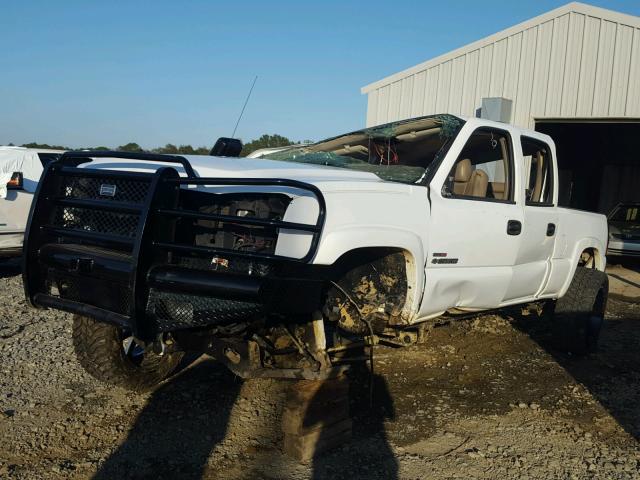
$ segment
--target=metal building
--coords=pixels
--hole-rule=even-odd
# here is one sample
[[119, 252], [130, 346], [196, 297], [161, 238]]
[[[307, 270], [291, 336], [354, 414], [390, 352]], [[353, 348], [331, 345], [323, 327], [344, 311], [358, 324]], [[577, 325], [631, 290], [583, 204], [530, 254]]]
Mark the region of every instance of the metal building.
[[551, 135], [557, 143], [564, 205], [605, 212], [619, 200], [640, 200], [640, 18], [580, 3], [571, 3], [473, 43], [363, 87], [361, 92], [368, 95], [367, 127], [401, 119], [446, 112], [466, 116], [483, 116], [542, 131]]

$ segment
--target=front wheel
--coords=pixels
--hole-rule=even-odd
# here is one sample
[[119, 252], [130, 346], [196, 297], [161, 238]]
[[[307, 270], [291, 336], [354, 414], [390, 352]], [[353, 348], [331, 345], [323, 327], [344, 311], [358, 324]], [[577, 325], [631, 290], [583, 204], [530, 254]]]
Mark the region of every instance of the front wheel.
[[131, 334], [120, 328], [97, 321], [89, 317], [75, 315], [73, 319], [73, 341], [75, 352], [79, 362], [86, 371], [95, 378], [100, 381], [132, 390], [143, 391], [148, 389], [159, 383], [170, 375], [179, 364], [183, 356], [182, 352], [167, 353], [163, 355], [159, 355], [140, 346]]
[[596, 352], [600, 332], [604, 321], [604, 317], [608, 295], [608, 277], [604, 272], [594, 269], [582, 267], [577, 267], [576, 271], [566, 294], [556, 302], [554, 313], [553, 326], [554, 341], [556, 348], [564, 352], [579, 355]]

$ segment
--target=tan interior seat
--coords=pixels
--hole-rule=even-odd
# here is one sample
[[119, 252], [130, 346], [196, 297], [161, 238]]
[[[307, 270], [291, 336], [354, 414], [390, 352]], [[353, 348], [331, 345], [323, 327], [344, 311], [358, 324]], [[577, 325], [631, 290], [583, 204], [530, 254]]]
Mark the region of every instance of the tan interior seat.
[[507, 199], [505, 188], [506, 186], [506, 182], [490, 182], [492, 193], [493, 191], [493, 198], [503, 200]]
[[544, 158], [541, 151], [536, 152], [536, 164], [535, 166], [536, 170], [536, 174], [534, 186], [531, 201], [536, 202], [540, 202], [541, 199], [543, 176]]
[[469, 159], [464, 159], [459, 161], [456, 165], [454, 177], [454, 187], [453, 185], [454, 194], [461, 195], [479, 197], [486, 197], [488, 186], [488, 175], [483, 170], [476, 170]]
[[454, 180], [453, 193], [459, 195], [465, 195], [471, 178], [474, 170], [471, 161], [468, 159], [464, 159], [457, 162], [455, 169]]
[[479, 197], [483, 198], [487, 196], [488, 184], [488, 174], [482, 170], [476, 169], [473, 173], [469, 186], [468, 191], [466, 194], [475, 197]]

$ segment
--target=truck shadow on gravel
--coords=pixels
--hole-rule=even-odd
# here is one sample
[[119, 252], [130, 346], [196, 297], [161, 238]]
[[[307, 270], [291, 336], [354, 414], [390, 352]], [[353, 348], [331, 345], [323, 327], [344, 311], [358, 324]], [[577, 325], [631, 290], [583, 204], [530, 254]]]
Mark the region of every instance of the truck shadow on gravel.
[[[396, 417], [394, 402], [384, 377], [376, 374], [371, 378], [368, 369], [362, 365], [356, 365], [349, 373], [349, 392], [350, 414], [353, 424], [353, 439], [350, 443], [317, 456], [313, 461], [313, 472], [312, 476], [314, 480], [343, 478], [354, 479], [385, 479], [392, 480], [398, 478], [399, 465], [388, 440], [384, 425], [385, 420], [394, 421]], [[372, 398], [369, 389], [371, 379], [373, 382]]]
[[[514, 326], [525, 333], [549, 354], [565, 371], [586, 388], [593, 398], [599, 402], [628, 434], [640, 441], [640, 349], [640, 305], [616, 301], [610, 299], [605, 322], [601, 335], [598, 352], [584, 357], [574, 357], [554, 349], [552, 345], [551, 328], [551, 319], [547, 317], [527, 316], [514, 315]], [[588, 416], [577, 421], [587, 426], [593, 425], [594, 418]], [[615, 313], [611, 314], [612, 306]]]
[[[126, 439], [106, 460], [92, 479], [97, 480], [126, 479], [149, 479], [254, 478], [285, 479], [291, 476], [287, 466], [292, 460], [281, 462], [275, 467], [263, 462], [282, 454], [274, 452], [269, 455], [231, 461], [244, 463], [241, 474], [228, 476], [223, 471], [213, 472], [208, 464], [215, 447], [225, 438], [234, 405], [239, 396], [243, 382], [215, 361], [204, 361], [185, 369], [153, 392], [135, 420]], [[385, 420], [395, 418], [395, 409], [384, 378], [378, 375], [374, 376], [373, 401], [370, 405], [369, 388], [369, 372], [363, 367], [353, 369], [349, 376], [349, 394], [350, 414], [353, 420], [353, 441], [317, 455], [309, 466], [311, 479], [359, 478], [376, 479], [396, 479], [398, 472], [398, 463], [387, 440], [384, 427]], [[319, 392], [318, 397], [327, 397]]]
[[201, 479], [206, 468], [208, 460], [215, 446], [224, 439], [230, 415], [243, 382], [220, 365], [212, 361], [204, 361], [181, 372], [153, 392], [135, 421], [126, 440], [110, 455], [93, 478], [97, 480], [162, 478]]

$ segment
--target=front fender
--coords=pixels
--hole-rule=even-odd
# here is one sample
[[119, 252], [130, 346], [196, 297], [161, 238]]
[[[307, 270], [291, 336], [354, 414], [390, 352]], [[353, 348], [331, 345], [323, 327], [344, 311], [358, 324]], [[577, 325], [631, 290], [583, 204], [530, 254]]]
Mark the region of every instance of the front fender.
[[423, 243], [419, 236], [410, 231], [379, 226], [354, 226], [331, 232], [321, 239], [318, 251], [312, 263], [328, 265], [334, 264], [340, 257], [354, 250], [366, 248], [395, 248], [407, 252], [407, 283], [409, 287], [407, 299], [403, 313], [404, 318], [409, 324], [419, 309], [423, 294], [424, 286], [424, 272], [425, 256]]
[[380, 247], [385, 248], [396, 248], [408, 251], [413, 257], [416, 264], [424, 266], [424, 251], [422, 240], [414, 233], [410, 231], [380, 226], [353, 226], [330, 232], [322, 237], [315, 257], [313, 261], [314, 264], [331, 265], [344, 254], [356, 249]]

